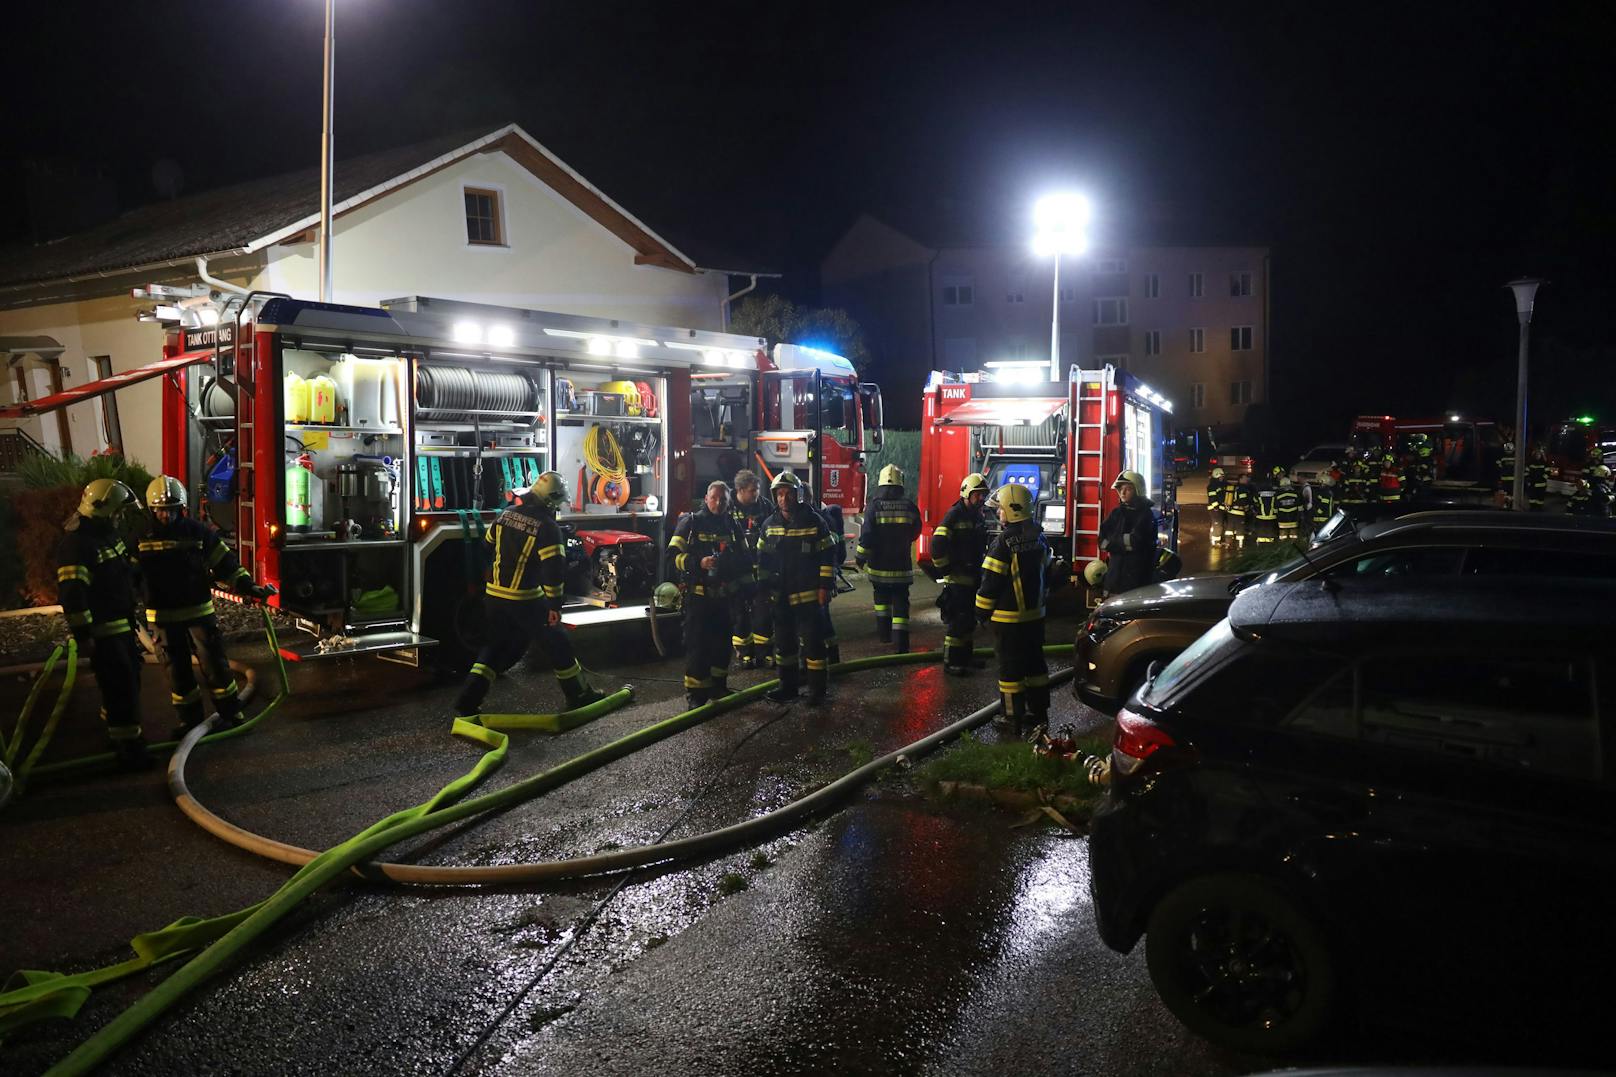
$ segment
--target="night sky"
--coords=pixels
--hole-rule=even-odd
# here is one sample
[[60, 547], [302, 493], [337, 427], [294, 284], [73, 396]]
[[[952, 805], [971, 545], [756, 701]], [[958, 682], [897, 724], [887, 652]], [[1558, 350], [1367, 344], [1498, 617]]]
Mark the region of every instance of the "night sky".
[[[1599, 4], [1480, 5], [1196, 5], [1198, 10], [1079, 4], [497, 3], [474, 0], [340, 0], [338, 13], [337, 150], [339, 157], [513, 119], [637, 214], [671, 222], [788, 273], [781, 290], [812, 302], [818, 258], [862, 209], [951, 241], [1025, 241], [1031, 199], [1053, 185], [1085, 188], [1097, 206], [1101, 242], [1258, 243], [1273, 247], [1273, 367], [1278, 426], [1294, 440], [1329, 440], [1353, 411], [1509, 411], [1513, 396], [1514, 316], [1503, 282], [1522, 273], [1548, 277], [1534, 324], [1535, 415], [1592, 413], [1616, 420], [1611, 252], [1616, 243], [1616, 159], [1609, 37]], [[189, 192], [318, 163], [322, 3], [317, 0], [37, 6], [10, 10], [1, 242], [32, 242], [159, 197], [164, 185]]]

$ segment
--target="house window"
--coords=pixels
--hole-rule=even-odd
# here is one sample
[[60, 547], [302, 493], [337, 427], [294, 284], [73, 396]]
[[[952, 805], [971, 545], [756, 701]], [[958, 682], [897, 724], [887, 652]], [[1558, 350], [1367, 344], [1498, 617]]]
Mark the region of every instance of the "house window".
[[1252, 274], [1248, 271], [1230, 273], [1230, 297], [1248, 297], [1252, 295]]
[[1094, 266], [1094, 274], [1123, 274], [1127, 272], [1126, 260], [1122, 258], [1112, 258], [1108, 259], [1096, 259]]
[[1008, 290], [1006, 296], [1007, 303], [1014, 304], [1021, 304], [1025, 302], [1025, 297], [1024, 288], [1020, 285], [1015, 285]]
[[1143, 334], [1143, 350], [1145, 355], [1153, 356], [1161, 354], [1161, 330], [1149, 330]]
[[500, 192], [490, 189], [466, 187], [464, 191], [464, 197], [467, 237], [468, 244], [503, 246], [505, 242]]
[[1144, 297], [1150, 299], [1155, 299], [1160, 297], [1160, 280], [1158, 274], [1152, 273], [1146, 275], [1144, 279]]
[[1205, 332], [1204, 328], [1190, 328], [1189, 333], [1190, 347], [1189, 349], [1191, 353], [1205, 353]]
[[1232, 351], [1248, 351], [1253, 349], [1253, 326], [1236, 326], [1231, 328], [1230, 346]]
[[974, 299], [974, 283], [967, 281], [958, 281], [944, 285], [942, 291], [943, 305], [948, 306], [972, 306]]
[[1252, 382], [1247, 380], [1229, 382], [1229, 404], [1234, 405], [1246, 405], [1252, 402]]
[[1123, 297], [1095, 299], [1095, 325], [1128, 325], [1128, 318], [1127, 299]]
[[1203, 409], [1205, 406], [1205, 387], [1204, 383], [1194, 383], [1191, 387], [1191, 401], [1193, 409]]
[[1200, 298], [1204, 296], [1204, 275], [1201, 273], [1191, 273], [1188, 278], [1189, 294], [1191, 298]]
[[1060, 291], [1060, 297], [1062, 302], [1068, 303], [1075, 302], [1077, 295], [1077, 288], [1069, 286], [1063, 286]]

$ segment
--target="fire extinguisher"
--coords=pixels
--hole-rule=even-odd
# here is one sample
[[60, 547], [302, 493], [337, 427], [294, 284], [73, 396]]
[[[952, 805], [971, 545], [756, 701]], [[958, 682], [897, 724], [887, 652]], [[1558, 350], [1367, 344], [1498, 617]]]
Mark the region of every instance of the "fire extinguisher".
[[312, 505], [311, 490], [314, 469], [313, 458], [305, 449], [288, 464], [285, 476], [285, 508], [286, 526], [290, 531], [305, 533], [311, 530], [311, 515]]

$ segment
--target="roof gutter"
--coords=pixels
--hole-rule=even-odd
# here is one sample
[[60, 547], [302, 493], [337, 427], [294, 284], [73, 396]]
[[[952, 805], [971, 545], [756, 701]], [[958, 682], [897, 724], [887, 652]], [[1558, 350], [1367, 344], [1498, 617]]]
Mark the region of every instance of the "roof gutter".
[[185, 265], [194, 265], [200, 260], [217, 257], [233, 257], [253, 253], [247, 248], [230, 248], [200, 256], [192, 254], [126, 267], [94, 271], [37, 281], [25, 282], [0, 286], [0, 295], [10, 295], [14, 293], [138, 274]]

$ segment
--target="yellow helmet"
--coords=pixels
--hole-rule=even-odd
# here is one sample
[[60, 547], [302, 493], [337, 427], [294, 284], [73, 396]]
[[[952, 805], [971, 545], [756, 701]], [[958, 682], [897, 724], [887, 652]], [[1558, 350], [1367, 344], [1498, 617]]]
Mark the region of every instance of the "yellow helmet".
[[112, 479], [97, 479], [87, 484], [84, 489], [78, 509], [78, 514], [83, 517], [107, 519], [113, 517], [123, 508], [135, 500], [134, 492], [123, 482]]
[[1104, 562], [1097, 559], [1089, 562], [1086, 566], [1083, 573], [1085, 581], [1091, 586], [1098, 586], [1106, 574], [1109, 566]]
[[881, 487], [888, 486], [902, 486], [904, 482], [903, 470], [894, 464], [888, 464], [883, 467], [879, 473], [877, 485]]
[[1224, 478], [1224, 470], [1220, 467], [1214, 467], [1211, 472], [1211, 477], [1219, 479]]
[[1118, 489], [1122, 483], [1131, 484], [1138, 495], [1142, 497], [1147, 495], [1146, 484], [1142, 476], [1136, 471], [1125, 470], [1120, 472], [1113, 484], [1112, 489]]
[[624, 397], [626, 413], [630, 415], [642, 415], [642, 405], [641, 396], [638, 388], [634, 382], [626, 380], [614, 380], [605, 383], [600, 387], [601, 392], [612, 394], [619, 394]]
[[1031, 519], [1033, 512], [1033, 500], [1030, 490], [1025, 486], [1015, 483], [1009, 483], [999, 488], [993, 499], [998, 508], [1001, 520], [1007, 524], [1018, 524]]
[[145, 495], [146, 507], [151, 510], [162, 509], [184, 509], [187, 504], [187, 495], [184, 485], [177, 479], [164, 475], [154, 479], [148, 484]]
[[982, 474], [974, 472], [965, 476], [960, 485], [960, 498], [967, 498], [976, 491], [988, 491], [988, 484], [986, 479]]
[[803, 488], [802, 480], [792, 471], [788, 469], [777, 474], [770, 485], [771, 493], [782, 488], [789, 488], [797, 492], [800, 498]]
[[525, 497], [531, 503], [556, 511], [566, 504], [570, 496], [565, 480], [562, 475], [554, 471], [547, 471], [540, 474], [530, 487]]

